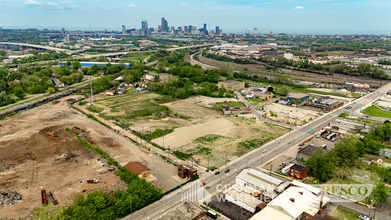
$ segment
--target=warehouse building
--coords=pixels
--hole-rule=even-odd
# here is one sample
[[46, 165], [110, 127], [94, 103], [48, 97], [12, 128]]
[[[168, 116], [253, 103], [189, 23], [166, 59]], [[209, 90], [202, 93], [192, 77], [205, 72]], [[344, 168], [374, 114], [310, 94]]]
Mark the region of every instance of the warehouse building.
[[138, 175], [138, 177], [144, 179], [150, 176], [151, 174], [151, 170], [149, 168], [138, 162], [130, 162], [123, 167], [127, 169], [127, 170]]
[[334, 110], [343, 106], [344, 102], [332, 99], [327, 96], [328, 97], [323, 97], [320, 99], [314, 99], [310, 101], [303, 103], [303, 107], [316, 110], [329, 112]]
[[310, 98], [309, 95], [301, 93], [290, 93], [287, 97], [288, 100], [291, 101], [304, 101], [309, 99]]
[[[129, 67], [132, 65], [129, 63], [119, 63], [103, 62], [80, 62], [81, 66], [84, 67], [90, 67], [95, 65], [100, 66], [106, 66], [107, 64], [114, 65], [121, 65], [125, 67]], [[59, 61], [58, 66], [66, 66], [67, 64], [67, 62], [60, 62]], [[73, 64], [70, 65], [73, 66]]]

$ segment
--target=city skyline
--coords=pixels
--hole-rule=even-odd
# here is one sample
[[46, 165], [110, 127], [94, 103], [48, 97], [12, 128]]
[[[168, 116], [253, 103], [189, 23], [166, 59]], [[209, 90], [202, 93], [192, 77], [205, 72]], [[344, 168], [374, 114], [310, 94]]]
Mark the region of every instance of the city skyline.
[[[148, 26], [157, 28], [163, 15], [169, 22], [169, 27], [173, 26], [176, 28], [180, 26], [192, 24], [202, 27], [204, 23], [208, 24], [208, 30], [214, 30], [215, 26], [220, 26], [224, 31], [235, 30], [252, 30], [256, 26], [261, 34], [265, 30], [272, 30], [288, 32], [298, 30], [308, 31], [315, 30], [324, 31], [329, 30], [329, 34], [338, 34], [339, 31], [353, 34], [361, 30], [368, 34], [391, 34], [391, 17], [387, 14], [391, 7], [391, 2], [383, 0], [374, 2], [367, 0], [360, 1], [352, 0], [341, 2], [329, 0], [313, 0], [299, 1], [270, 0], [261, 2], [249, 1], [242, 1], [238, 2], [230, 1], [215, 1], [211, 2], [203, 1], [183, 3], [172, 1], [163, 4], [152, 1], [119, 1], [112, 4], [99, 0], [93, 4], [89, 1], [78, 2], [74, 1], [20, 0], [0, 0], [0, 27], [7, 28], [19, 28], [23, 27], [40, 28], [54, 28], [59, 29], [63, 27], [73, 30], [88, 30], [90, 23], [94, 30], [121, 30], [121, 26], [125, 24], [127, 28], [140, 28], [140, 19], [149, 19]], [[46, 19], [52, 17], [56, 19]]]

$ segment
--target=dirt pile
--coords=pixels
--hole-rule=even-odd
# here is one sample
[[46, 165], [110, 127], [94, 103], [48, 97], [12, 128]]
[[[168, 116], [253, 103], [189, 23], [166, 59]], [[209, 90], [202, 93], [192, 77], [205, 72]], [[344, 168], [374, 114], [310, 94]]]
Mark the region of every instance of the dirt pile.
[[0, 191], [0, 209], [4, 208], [8, 206], [11, 206], [23, 200], [23, 196], [20, 194], [15, 190], [14, 191], [8, 192], [3, 191], [5, 192]]

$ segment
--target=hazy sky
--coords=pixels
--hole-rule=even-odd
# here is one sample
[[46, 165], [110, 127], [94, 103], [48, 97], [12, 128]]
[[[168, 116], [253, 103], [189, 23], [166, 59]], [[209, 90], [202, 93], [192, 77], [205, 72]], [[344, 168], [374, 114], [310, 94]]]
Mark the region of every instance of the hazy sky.
[[120, 30], [122, 24], [126, 25], [127, 29], [134, 28], [140, 28], [142, 19], [147, 19], [150, 27], [157, 27], [162, 16], [166, 17], [169, 26], [195, 25], [199, 28], [206, 22], [210, 31], [217, 25], [223, 30], [242, 29], [252, 30], [256, 26], [260, 31], [273, 30], [277, 31], [312, 30], [354, 31], [383, 31], [387, 34], [391, 34], [391, 0], [304, 0], [300, 1], [294, 0], [242, 0], [238, 1], [228, 0], [206, 0], [186, 1], [164, 0], [52, 0], [0, 0], [0, 27], [32, 27], [41, 28], [48, 27], [89, 29], [90, 22], [93, 29], [97, 29]]

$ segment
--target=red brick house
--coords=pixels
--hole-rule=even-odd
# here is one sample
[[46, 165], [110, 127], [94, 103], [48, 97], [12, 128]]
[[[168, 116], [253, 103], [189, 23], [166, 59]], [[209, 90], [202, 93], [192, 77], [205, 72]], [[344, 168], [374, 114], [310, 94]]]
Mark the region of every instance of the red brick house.
[[297, 179], [300, 179], [301, 180], [305, 178], [309, 169], [306, 168], [302, 166], [296, 164], [291, 167], [290, 166], [289, 176], [293, 177]]

